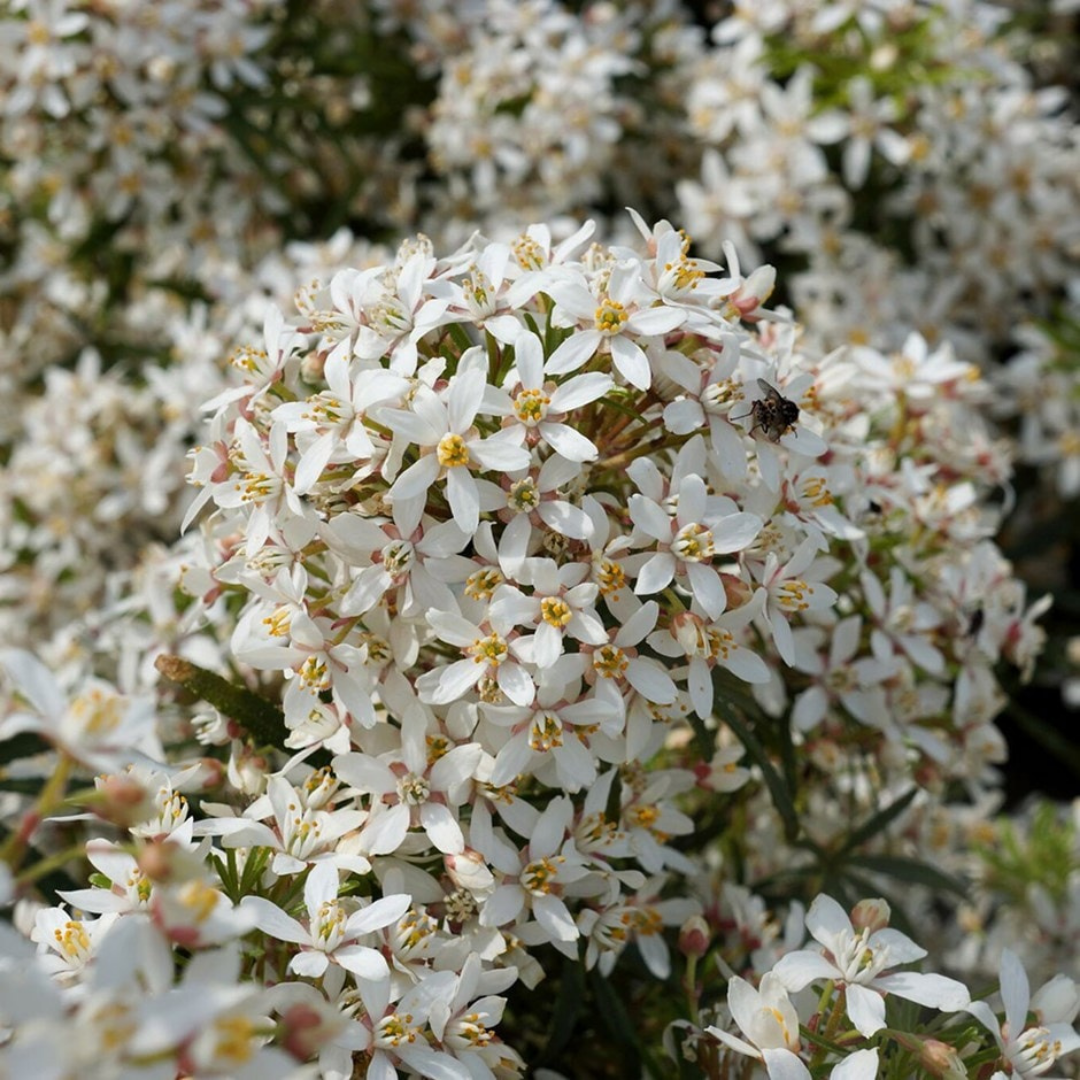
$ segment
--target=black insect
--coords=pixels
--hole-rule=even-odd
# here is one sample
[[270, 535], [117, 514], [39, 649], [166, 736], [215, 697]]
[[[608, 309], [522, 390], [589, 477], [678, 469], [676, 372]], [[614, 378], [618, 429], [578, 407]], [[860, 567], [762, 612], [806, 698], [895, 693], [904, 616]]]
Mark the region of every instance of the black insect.
[[751, 404], [751, 412], [754, 422], [749, 432], [751, 435], [760, 428], [771, 441], [778, 442], [782, 436], [790, 432], [798, 419], [800, 411], [798, 405], [793, 401], [783, 397], [777, 389], [762, 379], [757, 379], [758, 384], [765, 396]]

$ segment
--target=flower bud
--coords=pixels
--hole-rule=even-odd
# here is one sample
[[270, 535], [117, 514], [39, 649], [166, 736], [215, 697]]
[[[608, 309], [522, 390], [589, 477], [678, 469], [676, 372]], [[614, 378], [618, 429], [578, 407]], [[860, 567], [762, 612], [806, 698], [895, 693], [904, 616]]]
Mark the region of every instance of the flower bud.
[[932, 1076], [942, 1078], [942, 1080], [966, 1080], [968, 1073], [963, 1061], [955, 1048], [937, 1039], [926, 1039], [919, 1050], [919, 1062]]
[[494, 884], [494, 878], [487, 866], [484, 857], [478, 852], [467, 847], [462, 853], [455, 855], [448, 855], [443, 859], [448, 875], [456, 887], [475, 894], [491, 888]]
[[857, 903], [852, 911], [852, 926], [857, 930], [868, 929], [871, 933], [885, 928], [889, 925], [891, 910], [889, 905], [883, 898], [863, 899]]
[[685, 956], [699, 958], [704, 956], [708, 951], [711, 940], [711, 932], [707, 921], [700, 915], [694, 915], [686, 919], [679, 931], [678, 944], [679, 949]]
[[119, 775], [110, 775], [96, 780], [98, 795], [101, 801], [92, 808], [103, 819], [123, 828], [127, 828], [146, 819], [156, 810], [151, 795], [141, 783], [129, 776]]

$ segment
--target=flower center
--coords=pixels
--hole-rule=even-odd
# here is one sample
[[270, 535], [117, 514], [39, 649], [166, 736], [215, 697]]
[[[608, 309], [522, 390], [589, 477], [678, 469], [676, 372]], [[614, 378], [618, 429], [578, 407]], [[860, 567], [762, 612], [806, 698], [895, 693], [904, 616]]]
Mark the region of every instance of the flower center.
[[543, 620], [550, 625], [558, 629], [566, 627], [573, 617], [573, 612], [571, 608], [565, 601], [558, 597], [544, 597], [539, 604]]
[[545, 419], [550, 402], [550, 398], [538, 389], [524, 389], [516, 395], [514, 406], [516, 416], [525, 425], [531, 427], [535, 426]]
[[454, 433], [450, 433], [442, 437], [438, 444], [436, 452], [438, 461], [440, 465], [448, 468], [453, 467], [467, 466], [469, 462], [469, 451], [462, 436]]
[[621, 678], [627, 670], [629, 662], [621, 649], [614, 645], [609, 644], [601, 647], [593, 653], [592, 661], [594, 669], [599, 676], [605, 678]]
[[612, 336], [618, 334], [629, 319], [629, 315], [623, 305], [609, 297], [605, 297], [595, 311], [595, 328], [606, 336]]
[[715, 551], [713, 534], [709, 529], [697, 523], [684, 526], [677, 533], [671, 547], [672, 553], [678, 558], [686, 562], [703, 562], [711, 560]]
[[541, 896], [550, 894], [557, 885], [556, 878], [558, 871], [558, 863], [566, 861], [562, 856], [551, 858], [542, 858], [527, 865], [522, 873], [521, 880], [523, 887], [533, 895]]
[[536, 713], [532, 719], [529, 740], [529, 745], [532, 750], [542, 753], [563, 745], [563, 731], [561, 719], [553, 712], [545, 710]]
[[415, 558], [415, 550], [411, 542], [402, 539], [398, 539], [385, 546], [381, 554], [383, 564], [388, 573], [396, 577], [409, 571]]
[[427, 802], [430, 794], [430, 783], [426, 778], [410, 773], [398, 780], [397, 787], [399, 797], [404, 804], [416, 806]]
[[496, 667], [505, 660], [509, 651], [507, 643], [500, 635], [493, 633], [486, 637], [477, 639], [465, 650], [474, 657], [475, 663], [486, 663]]

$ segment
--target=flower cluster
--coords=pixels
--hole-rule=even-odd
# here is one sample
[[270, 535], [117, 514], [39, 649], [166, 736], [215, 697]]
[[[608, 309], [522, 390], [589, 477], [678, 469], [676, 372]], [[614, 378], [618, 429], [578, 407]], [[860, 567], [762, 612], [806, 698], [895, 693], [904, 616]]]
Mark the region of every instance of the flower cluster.
[[[582, 1075], [611, 1074], [560, 1027], [586, 991], [624, 1045], [626, 1073], [653, 1068], [660, 1043], [695, 1077], [1074, 1076], [1079, 880], [1075, 812], [1035, 803], [1003, 815], [1006, 744], [998, 719], [1062, 625], [1068, 631], [1068, 504], [1080, 491], [1077, 391], [1080, 170], [1067, 1], [1020, 14], [982, 0], [721, 4], [709, 25], [694, 5], [424, 0], [288, 5], [275, 0], [172, 0], [157, 4], [16, 0], [0, 11], [0, 463], [0, 1074], [53, 1076], [512, 1079], [538, 1063]], [[1040, 717], [1016, 713], [1065, 763], [1077, 757]], [[530, 991], [559, 971], [564, 981], [555, 1015]]]

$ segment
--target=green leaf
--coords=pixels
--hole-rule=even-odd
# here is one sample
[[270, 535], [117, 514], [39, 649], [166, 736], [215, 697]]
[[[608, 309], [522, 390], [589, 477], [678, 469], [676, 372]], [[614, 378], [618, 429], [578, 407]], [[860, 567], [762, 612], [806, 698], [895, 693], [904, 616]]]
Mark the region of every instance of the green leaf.
[[848, 836], [840, 850], [841, 854], [853, 851], [862, 844], [883, 832], [889, 824], [903, 813], [910, 805], [920, 789], [916, 786], [877, 813]]
[[590, 983], [595, 997], [600, 1020], [618, 1045], [628, 1051], [632, 1050], [636, 1059], [632, 1062], [633, 1068], [629, 1068], [631, 1062], [624, 1056], [622, 1075], [642, 1075], [642, 1067], [647, 1075], [659, 1078], [664, 1076], [664, 1071], [641, 1040], [638, 1026], [631, 1017], [622, 999], [615, 993], [608, 979], [594, 969], [590, 974]]
[[31, 732], [24, 732], [16, 735], [0, 743], [0, 766], [19, 760], [35, 756], [51, 749], [50, 744], [38, 735]]
[[[164, 655], [157, 657], [155, 667], [167, 679], [179, 685], [196, 697], [208, 703], [242, 727], [257, 745], [274, 747], [289, 753], [285, 743], [289, 733], [282, 712], [276, 705], [245, 687], [234, 684], [220, 676], [178, 656]], [[330, 763], [330, 756], [324, 749], [311, 755], [307, 760], [317, 768]]]
[[965, 899], [969, 890], [962, 881], [926, 863], [908, 857], [887, 855], [856, 855], [847, 860], [848, 865], [889, 876], [901, 881], [923, 885], [937, 890], [951, 893]]
[[759, 768], [777, 811], [784, 825], [785, 837], [791, 844], [799, 837], [800, 825], [793, 796], [784, 779], [773, 764], [762, 743], [738, 715], [738, 709], [729, 709], [723, 716], [723, 721], [728, 725], [744, 747], [748, 756]]

